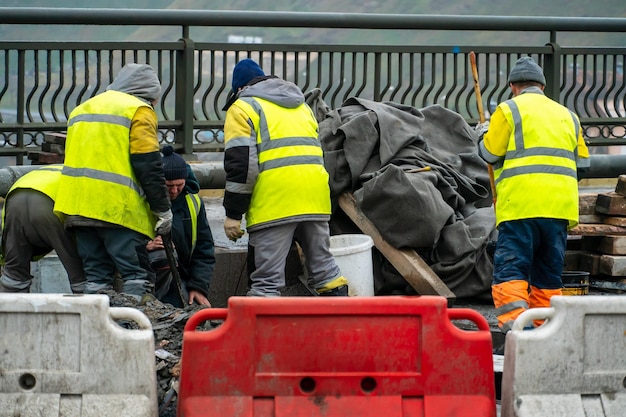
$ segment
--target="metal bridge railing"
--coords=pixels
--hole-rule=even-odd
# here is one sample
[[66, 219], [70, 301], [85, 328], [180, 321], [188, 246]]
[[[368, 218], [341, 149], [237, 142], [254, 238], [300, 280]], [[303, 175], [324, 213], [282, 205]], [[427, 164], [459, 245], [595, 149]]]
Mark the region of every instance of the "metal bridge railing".
[[[258, 61], [266, 72], [294, 82], [305, 92], [316, 88], [321, 90], [323, 100], [332, 108], [339, 108], [348, 97], [357, 96], [378, 101], [393, 101], [418, 108], [438, 104], [458, 112], [471, 124], [479, 120], [468, 53], [476, 52], [484, 108], [487, 113], [510, 96], [506, 77], [515, 62], [521, 55], [530, 55], [543, 66], [547, 79], [546, 94], [573, 109], [580, 117], [590, 146], [626, 145], [626, 121], [624, 72], [626, 47], [567, 47], [557, 44], [557, 34], [564, 32], [626, 32], [626, 18], [570, 18], [337, 14], [331, 13], [283, 13], [223, 11], [145, 10], [135, 14], [131, 10], [0, 8], [0, 24], [30, 24], [167, 25], [181, 27], [182, 38], [158, 42], [0, 41], [0, 145], [0, 156], [14, 155], [19, 165], [28, 151], [41, 146], [45, 132], [64, 131], [68, 115], [77, 104], [103, 91], [123, 65], [129, 62], [149, 63], [155, 68], [162, 82], [163, 92], [157, 107], [162, 141], [173, 143], [185, 153], [215, 151], [223, 149], [223, 106], [229, 93], [232, 68], [241, 58], [250, 57]], [[229, 26], [443, 30], [534, 31], [547, 33], [545, 44], [524, 46], [446, 45], [411, 45], [253, 44], [195, 42], [190, 36], [190, 28], [196, 26]]]

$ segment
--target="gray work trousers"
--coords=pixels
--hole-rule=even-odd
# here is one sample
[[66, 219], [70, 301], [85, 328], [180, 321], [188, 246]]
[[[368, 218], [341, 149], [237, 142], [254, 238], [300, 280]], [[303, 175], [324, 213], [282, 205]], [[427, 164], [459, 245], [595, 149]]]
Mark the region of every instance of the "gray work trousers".
[[306, 221], [278, 225], [255, 231], [249, 233], [249, 244], [254, 247], [254, 258], [256, 270], [250, 274], [251, 288], [246, 295], [271, 297], [280, 296], [280, 292], [285, 286], [285, 277], [284, 273], [287, 257], [294, 237], [301, 247], [305, 256], [305, 266], [309, 275], [309, 280], [315, 289], [321, 288], [329, 282], [341, 276], [341, 272], [329, 250], [330, 244], [330, 235], [328, 221]]
[[57, 254], [68, 275], [72, 291], [76, 293], [83, 293], [85, 285], [85, 276], [83, 271], [82, 262], [78, 254], [73, 233], [64, 229], [63, 224], [53, 212], [54, 203], [46, 194], [30, 189], [18, 189], [11, 192], [5, 204], [5, 220], [3, 232], [3, 256], [5, 262], [0, 280], [1, 285], [10, 291], [21, 292], [29, 291], [33, 278], [30, 272], [30, 262], [34, 257], [43, 256], [54, 250]]

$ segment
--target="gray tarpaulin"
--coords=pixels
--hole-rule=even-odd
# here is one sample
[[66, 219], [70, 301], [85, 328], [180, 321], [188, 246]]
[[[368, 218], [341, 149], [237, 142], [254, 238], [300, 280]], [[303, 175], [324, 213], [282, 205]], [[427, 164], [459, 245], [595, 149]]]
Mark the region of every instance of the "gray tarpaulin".
[[[307, 93], [307, 101], [317, 115], [326, 168], [330, 175], [331, 194], [334, 200], [343, 192], [352, 192], [362, 210], [389, 243], [397, 248], [410, 247], [416, 250], [458, 298], [483, 296], [489, 293], [493, 266], [485, 247], [496, 229], [487, 166], [477, 154], [477, 139], [472, 129], [459, 114], [437, 105], [419, 109], [391, 102], [377, 102], [359, 98], [349, 98], [340, 108], [332, 110], [322, 101], [318, 90]], [[385, 272], [375, 277], [379, 293], [398, 293], [410, 288], [401, 280], [384, 277], [390, 271], [399, 275], [390, 265], [382, 265]], [[333, 215], [333, 222], [340, 216]]]

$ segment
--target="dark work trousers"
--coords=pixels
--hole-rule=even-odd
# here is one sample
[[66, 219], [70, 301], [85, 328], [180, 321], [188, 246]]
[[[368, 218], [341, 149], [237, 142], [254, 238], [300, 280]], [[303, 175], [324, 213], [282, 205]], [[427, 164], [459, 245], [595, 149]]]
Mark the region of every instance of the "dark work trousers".
[[54, 203], [46, 194], [30, 189], [17, 189], [11, 192], [5, 204], [5, 220], [3, 232], [3, 255], [5, 263], [0, 280], [3, 286], [11, 291], [28, 291], [32, 282], [32, 276], [30, 272], [30, 262], [35, 257], [43, 256], [54, 250], [68, 274], [72, 291], [76, 293], [83, 293], [85, 285], [85, 277], [81, 260], [78, 254], [73, 233], [64, 229], [63, 224], [53, 212]]
[[498, 227], [498, 238], [496, 250], [494, 256], [494, 284], [515, 280], [525, 280], [531, 285], [541, 289], [557, 289], [562, 287], [562, 275], [567, 237], [567, 221], [559, 219], [535, 218], [503, 222]]
[[113, 281], [116, 270], [120, 273], [122, 281], [122, 292], [139, 298], [148, 293], [152, 293], [154, 283], [141, 262], [139, 252], [145, 253], [145, 246], [148, 240], [146, 236], [127, 228], [101, 227], [81, 227], [74, 227], [79, 255], [82, 259], [87, 281], [85, 293], [96, 293], [101, 290], [108, 290], [113, 289]]

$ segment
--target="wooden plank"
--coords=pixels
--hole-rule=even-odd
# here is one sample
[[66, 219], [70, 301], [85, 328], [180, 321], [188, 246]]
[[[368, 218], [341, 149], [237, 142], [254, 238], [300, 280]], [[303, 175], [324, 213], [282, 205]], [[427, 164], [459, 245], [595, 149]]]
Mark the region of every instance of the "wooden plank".
[[602, 216], [598, 214], [588, 214], [586, 215], [579, 215], [579, 223], [584, 224], [602, 224], [603, 222], [603, 216]]
[[602, 236], [610, 234], [617, 235], [626, 235], [626, 227], [622, 227], [605, 224], [580, 224], [575, 227], [569, 230], [569, 235], [596, 236]]
[[607, 235], [603, 237], [602, 242], [600, 246], [600, 252], [605, 254], [616, 255], [626, 255], [626, 236]]
[[416, 291], [419, 295], [437, 295], [445, 297], [448, 301], [448, 305], [451, 306], [456, 298], [456, 296], [434, 272], [415, 250], [408, 248], [398, 249], [390, 245], [381, 235], [374, 224], [370, 221], [360, 209], [353, 195], [349, 193], [343, 193], [338, 199], [339, 205], [348, 216], [359, 228], [362, 232], [370, 236], [373, 240], [376, 247], [381, 253], [396, 269], [401, 275]]
[[618, 181], [616, 185], [615, 192], [620, 195], [625, 196], [626, 196], [626, 175], [622, 174], [618, 176]]
[[603, 222], [603, 223], [616, 226], [625, 227], [626, 227], [626, 217], [604, 217]]
[[65, 154], [65, 149], [64, 145], [53, 143], [48, 142], [44, 142], [41, 147], [42, 151], [60, 154]]
[[595, 214], [595, 210], [596, 202], [598, 194], [596, 193], [580, 193], [579, 196], [579, 215], [591, 215]]
[[620, 276], [626, 276], [626, 256], [610, 255], [602, 254], [600, 260], [600, 273], [615, 277]]
[[564, 258], [564, 270], [569, 271], [574, 271], [579, 270], [579, 263], [580, 255], [582, 251], [574, 250], [566, 250]]
[[57, 132], [49, 132], [45, 133], [44, 138], [45, 142], [57, 144], [64, 146], [66, 141], [66, 135], [65, 133]]
[[623, 196], [614, 192], [608, 193], [602, 193], [598, 195], [596, 203], [596, 211], [604, 214], [622, 216], [626, 216], [626, 197]]
[[64, 162], [64, 155], [60, 154], [40, 151], [32, 151], [27, 153], [28, 159], [32, 161], [36, 161], [40, 164], [56, 164]]
[[582, 251], [579, 256], [579, 270], [587, 272], [591, 275], [595, 275], [599, 274], [600, 268], [600, 262], [601, 254], [589, 252]]

